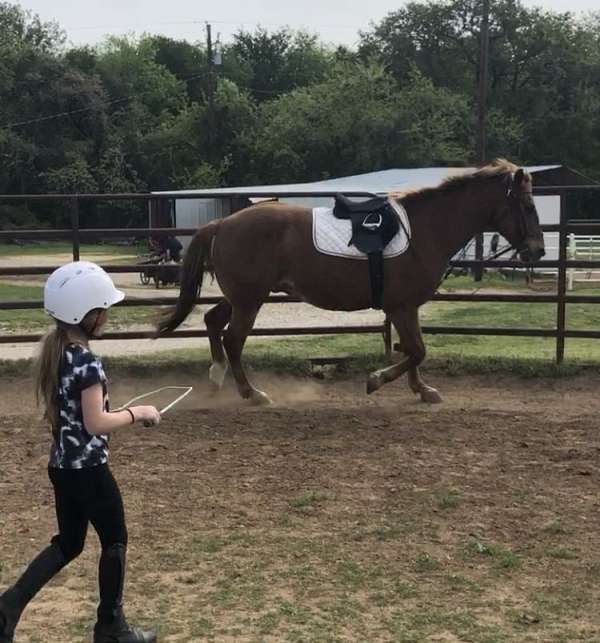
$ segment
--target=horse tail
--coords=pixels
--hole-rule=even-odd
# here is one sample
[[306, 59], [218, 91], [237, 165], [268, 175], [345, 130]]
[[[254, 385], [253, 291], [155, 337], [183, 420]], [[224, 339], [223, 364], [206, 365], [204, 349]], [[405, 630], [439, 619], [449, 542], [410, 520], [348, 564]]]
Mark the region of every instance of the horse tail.
[[180, 275], [180, 292], [176, 305], [166, 312], [157, 324], [155, 337], [161, 336], [174, 330], [186, 319], [193, 309], [200, 292], [203, 276], [207, 261], [209, 259], [212, 242], [217, 232], [219, 221], [212, 221], [198, 230], [186, 251]]

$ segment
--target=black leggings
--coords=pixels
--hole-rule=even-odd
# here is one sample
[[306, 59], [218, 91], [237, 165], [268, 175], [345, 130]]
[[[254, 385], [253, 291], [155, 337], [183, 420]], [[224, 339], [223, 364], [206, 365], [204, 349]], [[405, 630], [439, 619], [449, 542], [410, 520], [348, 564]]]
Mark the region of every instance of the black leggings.
[[59, 533], [52, 539], [61, 549], [68, 563], [83, 551], [89, 522], [93, 526], [99, 537], [103, 552], [117, 544], [127, 547], [127, 531], [121, 494], [118, 486], [107, 464], [79, 469], [69, 469], [49, 468], [49, 476], [54, 488]]

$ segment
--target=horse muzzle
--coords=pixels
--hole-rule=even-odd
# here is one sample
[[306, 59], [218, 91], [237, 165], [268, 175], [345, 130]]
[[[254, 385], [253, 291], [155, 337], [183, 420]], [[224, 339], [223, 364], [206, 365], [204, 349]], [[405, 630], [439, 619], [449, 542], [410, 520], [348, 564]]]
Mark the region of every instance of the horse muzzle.
[[538, 240], [539, 239], [528, 240], [522, 249], [519, 250], [519, 256], [520, 260], [526, 263], [535, 263], [545, 256], [545, 248], [543, 238]]

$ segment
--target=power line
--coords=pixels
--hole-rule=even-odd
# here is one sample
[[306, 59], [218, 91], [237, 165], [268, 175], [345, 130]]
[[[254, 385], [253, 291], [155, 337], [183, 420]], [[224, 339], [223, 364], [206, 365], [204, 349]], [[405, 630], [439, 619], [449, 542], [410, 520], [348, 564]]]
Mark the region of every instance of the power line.
[[[92, 31], [105, 30], [136, 30], [156, 26], [204, 25], [207, 22], [214, 24], [230, 25], [237, 26], [252, 25], [257, 27], [264, 26], [283, 28], [290, 27], [286, 24], [270, 22], [252, 21], [198, 20], [186, 20], [184, 21], [175, 21], [146, 23], [142, 28], [139, 24], [133, 25], [108, 25], [69, 27], [64, 28], [69, 32], [84, 31], [88, 30]], [[316, 24], [318, 25], [311, 25], [310, 28], [338, 29], [351, 30], [360, 30], [365, 25]]]
[[[94, 110], [98, 106], [89, 106], [70, 110], [64, 111], [49, 115], [37, 117], [32, 119], [5, 124], [0, 126], [0, 131], [8, 130], [19, 127], [54, 120], [79, 113], [83, 113]], [[282, 95], [287, 92], [284, 90], [254, 89], [250, 88], [246, 88], [250, 93], [254, 93], [274, 95]], [[142, 92], [138, 94], [116, 99], [106, 101], [103, 105], [112, 105], [128, 101], [139, 96], [144, 96], [147, 92]], [[210, 72], [203, 72], [203, 73], [179, 80], [179, 82], [185, 83], [208, 76], [210, 77]], [[35, 82], [52, 82], [47, 79], [40, 79]], [[18, 81], [24, 83], [29, 81]], [[200, 21], [194, 21], [195, 24]]]
[[[0, 131], [2, 131], [27, 125], [39, 123], [61, 118], [75, 114], [92, 111], [98, 107], [96, 105], [64, 111], [53, 114], [17, 122], [10, 123], [0, 126]], [[286, 90], [276, 90], [244, 88], [250, 93], [257, 93], [273, 95], [282, 95], [286, 93]], [[104, 102], [104, 105], [112, 105], [128, 101], [139, 96], [144, 96], [147, 92], [141, 92], [141, 93], [125, 97]], [[203, 78], [207, 76], [208, 72], [203, 73], [179, 80], [179, 82], [185, 83]], [[224, 74], [222, 78], [227, 78]]]
[[[50, 115], [43, 116], [23, 121], [11, 123], [1, 126], [0, 127], [0, 131], [7, 130], [26, 125], [35, 124], [40, 122], [44, 122], [61, 118], [75, 114], [96, 110], [98, 105], [94, 105], [86, 107], [61, 112]], [[112, 105], [128, 101], [139, 96], [143, 96], [150, 92], [139, 92], [141, 93], [117, 99], [110, 100], [105, 102], [104, 105]], [[180, 82], [187, 82], [205, 77], [206, 72], [180, 80]]]
[[[97, 106], [91, 106], [83, 108], [61, 112], [54, 114], [18, 122], [7, 124], [0, 127], [0, 130], [6, 130], [22, 126], [51, 120], [60, 118], [74, 114], [95, 110]], [[126, 98], [116, 99], [107, 103], [110, 104], [127, 101], [129, 97]]]

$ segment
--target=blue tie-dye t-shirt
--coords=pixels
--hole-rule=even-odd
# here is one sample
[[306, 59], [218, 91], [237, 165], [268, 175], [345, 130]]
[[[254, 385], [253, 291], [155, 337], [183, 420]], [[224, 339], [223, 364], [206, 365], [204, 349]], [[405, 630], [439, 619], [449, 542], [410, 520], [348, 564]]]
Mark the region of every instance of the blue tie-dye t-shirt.
[[65, 350], [59, 381], [58, 405], [59, 409], [59, 421], [57, 433], [51, 449], [50, 466], [55, 468], [78, 469], [100, 465], [108, 462], [108, 436], [89, 434], [84, 425], [81, 402], [81, 394], [83, 390], [97, 384], [102, 385], [104, 410], [109, 411], [109, 403], [107, 389], [107, 381], [101, 361], [88, 349], [78, 344], [69, 344]]

